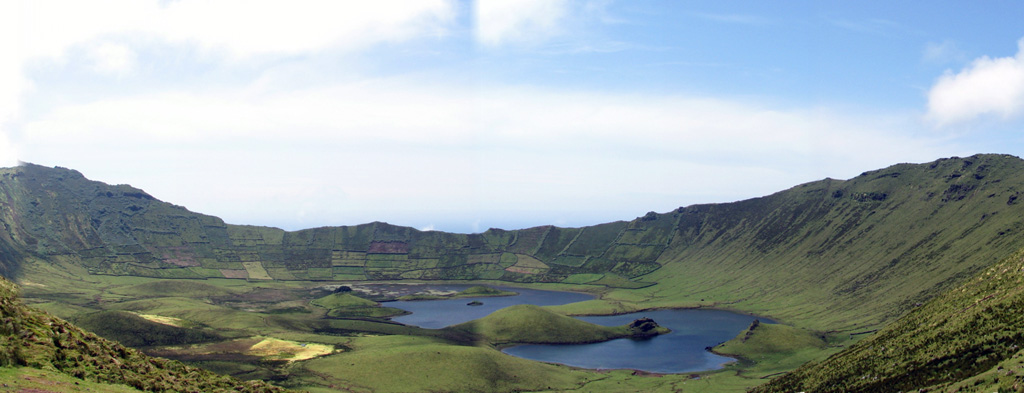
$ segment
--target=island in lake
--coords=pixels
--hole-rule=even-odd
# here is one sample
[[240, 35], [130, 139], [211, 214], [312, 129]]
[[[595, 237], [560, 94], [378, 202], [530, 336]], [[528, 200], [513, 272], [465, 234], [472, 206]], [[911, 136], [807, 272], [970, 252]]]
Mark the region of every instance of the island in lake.
[[[418, 293], [402, 296], [396, 299], [403, 301], [434, 300], [453, 299], [475, 297], [488, 297], [511, 296], [519, 295], [513, 291], [507, 291], [485, 286], [473, 286], [459, 292], [442, 294], [425, 292], [426, 293]], [[467, 304], [470, 305], [483, 305], [481, 304]]]

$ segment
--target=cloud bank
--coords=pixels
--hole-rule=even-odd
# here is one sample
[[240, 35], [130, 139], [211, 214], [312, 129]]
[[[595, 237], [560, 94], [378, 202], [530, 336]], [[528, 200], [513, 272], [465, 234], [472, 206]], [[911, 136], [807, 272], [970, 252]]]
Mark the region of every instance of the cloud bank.
[[476, 41], [486, 46], [498, 46], [504, 44], [519, 44], [540, 42], [559, 33], [562, 28], [561, 21], [568, 15], [570, 2], [566, 0], [477, 0], [475, 4], [474, 13]]
[[[261, 93], [248, 89], [217, 93], [170, 92], [103, 100], [61, 107], [24, 125], [25, 153], [39, 160], [99, 173], [123, 173], [125, 177], [107, 180], [138, 185], [160, 198], [242, 223], [269, 223], [300, 227], [381, 220], [422, 226], [445, 219], [475, 222], [480, 216], [561, 212], [566, 224], [583, 224], [570, 218], [583, 212], [604, 211], [601, 220], [622, 219], [652, 209], [667, 210], [686, 204], [757, 196], [815, 178], [848, 176], [910, 157], [928, 161], [939, 154], [925, 142], [893, 132], [900, 125], [820, 110], [773, 108], [762, 104], [672, 95], [641, 95], [536, 87], [437, 85], [399, 78]], [[146, 162], [144, 171], [126, 171], [124, 167]]]
[[948, 71], [936, 81], [928, 93], [928, 107], [927, 118], [936, 125], [943, 126], [971, 120], [984, 115], [995, 115], [1005, 119], [1019, 115], [1024, 109], [1024, 38], [1018, 41], [1018, 52], [1014, 57], [992, 58], [986, 56], [976, 59], [966, 68], [956, 73]]

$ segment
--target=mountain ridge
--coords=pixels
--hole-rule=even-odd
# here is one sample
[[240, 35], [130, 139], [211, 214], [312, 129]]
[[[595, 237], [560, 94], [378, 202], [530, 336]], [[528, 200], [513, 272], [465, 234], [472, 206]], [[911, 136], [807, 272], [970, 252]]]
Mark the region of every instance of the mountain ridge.
[[848, 180], [823, 179], [764, 196], [731, 203], [692, 205], [661, 214], [652, 212], [636, 219], [576, 228], [545, 226], [515, 230], [492, 229], [475, 235], [425, 231], [377, 222], [353, 226], [325, 227], [288, 232], [277, 228], [226, 224], [221, 219], [158, 200], [142, 190], [126, 185], [112, 186], [89, 180], [75, 170], [28, 165], [0, 170], [0, 268], [5, 276], [17, 277], [21, 259], [44, 261], [62, 259], [82, 266], [91, 274], [176, 278], [228, 278], [260, 280], [494, 280], [518, 283], [560, 283], [608, 289], [606, 301], [652, 307], [713, 306], [769, 315], [824, 331], [858, 329], [881, 326], [1024, 245], [1015, 234], [1024, 230], [1024, 205], [1017, 202], [1024, 189], [1024, 160], [1008, 155], [979, 155], [920, 164], [900, 164], [867, 172]]
[[[979, 155], [920, 164], [899, 164], [867, 172], [848, 180], [822, 179], [761, 197], [730, 203], [686, 206], [666, 213], [649, 213], [636, 219], [578, 228], [547, 226], [508, 231], [495, 228], [479, 234], [424, 232], [378, 222], [354, 226], [326, 227], [290, 232], [275, 228], [235, 225], [158, 200], [143, 191], [126, 185], [112, 186], [89, 180], [77, 171], [31, 165], [0, 170], [0, 272], [25, 281], [28, 298], [43, 302], [60, 296], [58, 286], [74, 285], [76, 279], [93, 286], [68, 307], [50, 302], [48, 306], [75, 316], [94, 300], [120, 299], [85, 279], [104, 276], [121, 283], [121, 276], [194, 279], [217, 278], [248, 280], [259, 287], [263, 281], [406, 280], [496, 280], [517, 283], [557, 283], [559, 288], [602, 289], [600, 299], [551, 309], [563, 314], [662, 308], [699, 307], [724, 308], [763, 315], [834, 342], [849, 343], [839, 338], [889, 326], [906, 326], [906, 319], [933, 308], [936, 296], [943, 299], [1024, 246], [1024, 207], [1019, 198], [1024, 189], [1024, 160], [1007, 155]], [[986, 378], [986, 367], [1012, 361], [1002, 349], [998, 356], [951, 379], [923, 379], [927, 386], [956, 384], [956, 379]], [[800, 371], [779, 379], [778, 386], [843, 386], [842, 378], [832, 385], [814, 385], [813, 372]], [[855, 364], [864, 347], [858, 345], [829, 359], [852, 359], [837, 364]], [[246, 316], [298, 327], [299, 317]], [[62, 269], [61, 278], [34, 285], [32, 281]], [[352, 322], [327, 320], [340, 326], [355, 326]], [[144, 281], [155, 283], [187, 283], [187, 281]]]

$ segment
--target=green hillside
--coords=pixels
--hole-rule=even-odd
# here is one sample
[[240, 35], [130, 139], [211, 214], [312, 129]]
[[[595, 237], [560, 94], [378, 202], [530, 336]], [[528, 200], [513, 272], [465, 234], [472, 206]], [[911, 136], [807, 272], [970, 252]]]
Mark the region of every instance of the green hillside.
[[649, 337], [669, 332], [666, 328], [659, 327], [656, 322], [630, 324], [614, 327], [606, 327], [562, 315], [537, 306], [524, 304], [503, 308], [483, 318], [453, 326], [447, 329], [463, 331], [476, 335], [492, 345], [523, 344], [573, 344], [598, 342], [625, 337]]
[[[244, 382], [172, 361], [146, 356], [138, 351], [104, 339], [83, 331], [72, 324], [43, 312], [23, 306], [17, 298], [17, 291], [14, 285], [0, 276], [0, 338], [0, 375], [26, 375], [19, 368], [40, 369], [49, 373], [41, 378], [56, 376], [57, 384], [62, 380], [75, 381], [72, 377], [102, 384], [118, 384], [144, 391], [165, 392], [197, 391], [214, 392], [270, 392], [283, 390], [261, 382]], [[111, 391], [123, 391], [111, 387]]]
[[836, 392], [913, 391], [924, 388], [928, 391], [1024, 392], [1024, 374], [1021, 369], [1024, 358], [1024, 279], [1024, 249], [985, 270], [962, 285], [944, 293], [868, 338], [820, 363], [807, 365], [760, 388], [755, 392], [792, 392], [797, 391]]
[[288, 232], [274, 228], [228, 225], [219, 219], [156, 200], [144, 192], [126, 185], [111, 186], [88, 180], [75, 170], [28, 165], [0, 170], [0, 222], [0, 273], [19, 278], [24, 260], [61, 261], [84, 267], [89, 274], [141, 276], [160, 278], [227, 278], [257, 280], [492, 280], [573, 284], [615, 290], [605, 296], [606, 306], [632, 308], [698, 306], [730, 307], [771, 316], [821, 330], [855, 330], [881, 326], [1023, 245], [1024, 206], [1018, 198], [1024, 187], [1024, 161], [1012, 156], [980, 155], [921, 164], [902, 164], [864, 174], [846, 181], [828, 179], [802, 185], [765, 197], [732, 203], [683, 207], [665, 214], [649, 213], [635, 220], [578, 228], [541, 227], [518, 230], [492, 229], [480, 234], [454, 234], [375, 223]]
[[903, 164], [865, 173], [848, 181], [828, 180], [805, 184], [773, 195], [734, 203], [687, 207], [658, 219], [677, 218], [677, 232], [664, 254], [657, 261], [664, 266], [641, 279], [658, 283], [652, 287], [613, 293], [605, 299], [660, 304], [692, 303], [736, 308], [822, 331], [856, 331], [877, 328], [911, 310], [914, 306], [963, 281], [1024, 245], [1024, 212], [1019, 196], [1024, 187], [1024, 162], [1015, 157], [986, 155], [942, 160], [927, 164]]
[[406, 311], [389, 307], [382, 307], [379, 303], [358, 297], [350, 293], [335, 293], [313, 300], [309, 304], [328, 309], [327, 315], [332, 317], [343, 318], [386, 318], [406, 314]]

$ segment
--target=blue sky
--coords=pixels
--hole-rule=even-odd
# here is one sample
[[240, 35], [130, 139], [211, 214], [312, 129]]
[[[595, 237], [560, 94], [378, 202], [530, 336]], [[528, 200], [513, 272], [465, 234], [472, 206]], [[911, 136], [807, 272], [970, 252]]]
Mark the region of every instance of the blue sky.
[[982, 153], [1024, 154], [1024, 29], [1018, 20], [1024, 9], [1018, 2], [759, 2], [527, 0], [341, 2], [317, 0], [279, 2], [208, 0], [15, 1], [0, 3], [0, 165], [11, 166], [20, 161], [75, 168], [94, 180], [135, 185], [166, 201], [239, 224], [267, 225], [291, 229], [381, 221], [418, 228], [465, 232], [544, 225], [579, 226], [629, 218], [692, 204], [728, 202], [767, 194], [826, 177], [843, 179], [892, 164]]

